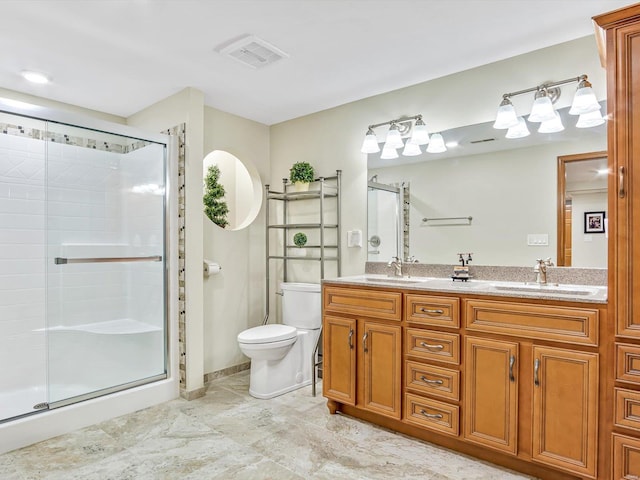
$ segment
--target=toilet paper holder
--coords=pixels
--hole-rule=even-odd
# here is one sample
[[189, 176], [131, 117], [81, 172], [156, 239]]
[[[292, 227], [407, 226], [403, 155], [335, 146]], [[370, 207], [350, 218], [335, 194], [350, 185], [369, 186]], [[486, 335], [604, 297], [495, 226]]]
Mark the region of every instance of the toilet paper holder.
[[221, 271], [222, 267], [217, 263], [206, 259], [203, 262], [203, 273], [205, 277], [206, 277], [217, 274]]

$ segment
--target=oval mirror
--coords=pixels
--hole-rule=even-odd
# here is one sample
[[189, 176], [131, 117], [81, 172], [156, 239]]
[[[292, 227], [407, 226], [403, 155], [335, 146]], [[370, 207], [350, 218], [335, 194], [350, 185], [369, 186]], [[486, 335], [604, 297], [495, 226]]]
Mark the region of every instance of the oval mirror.
[[240, 230], [251, 224], [260, 210], [263, 198], [261, 180], [256, 168], [248, 162], [243, 162], [229, 152], [218, 150], [214, 150], [205, 156], [203, 163], [203, 203], [206, 216], [214, 223], [227, 230]]

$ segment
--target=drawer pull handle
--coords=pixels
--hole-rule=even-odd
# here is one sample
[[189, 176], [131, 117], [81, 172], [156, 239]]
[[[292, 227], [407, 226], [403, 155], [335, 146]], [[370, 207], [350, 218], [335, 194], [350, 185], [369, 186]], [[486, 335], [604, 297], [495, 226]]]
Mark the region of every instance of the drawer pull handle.
[[534, 364], [534, 384], [535, 386], [539, 386], [540, 385], [539, 376], [540, 360], [539, 359], [535, 359]]
[[348, 342], [350, 350], [351, 349], [353, 349], [353, 347], [352, 338], [354, 334], [354, 330], [352, 329], [350, 329], [348, 337]]
[[427, 413], [423, 408], [420, 412], [421, 414], [427, 418], [436, 419], [442, 419], [444, 415], [440, 414], [431, 414]]
[[427, 309], [423, 307], [422, 309], [421, 307], [421, 312], [428, 314], [439, 315], [440, 315], [444, 314], [444, 310], [440, 309]]
[[420, 345], [424, 348], [435, 350], [440, 350], [444, 349], [444, 346], [440, 344], [432, 345], [433, 344], [428, 344], [424, 342], [421, 342]]
[[363, 336], [362, 342], [363, 344], [363, 350], [366, 354], [368, 352], [367, 343], [368, 332], [365, 332]]
[[619, 190], [618, 192], [619, 198], [624, 198], [626, 194], [625, 189], [625, 167], [620, 165], [619, 170]]
[[421, 380], [426, 383], [432, 385], [441, 385], [443, 384], [443, 380], [438, 379], [436, 380], [429, 379], [424, 376], [421, 376]]
[[515, 382], [514, 370], [515, 360], [515, 356], [513, 355], [510, 356], [509, 367], [509, 378], [511, 382]]

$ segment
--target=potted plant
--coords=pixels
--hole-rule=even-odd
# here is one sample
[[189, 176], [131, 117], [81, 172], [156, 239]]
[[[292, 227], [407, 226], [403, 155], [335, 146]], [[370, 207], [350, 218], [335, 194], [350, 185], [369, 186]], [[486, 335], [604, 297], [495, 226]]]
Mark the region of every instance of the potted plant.
[[204, 212], [211, 221], [222, 228], [225, 228], [229, 223], [226, 216], [229, 212], [228, 205], [224, 200], [225, 190], [223, 185], [218, 182], [221, 174], [219, 167], [216, 165], [211, 165], [208, 169], [207, 173], [204, 179], [204, 189], [205, 191], [203, 196]]
[[314, 181], [315, 177], [314, 178], [315, 173], [313, 167], [309, 163], [305, 162], [297, 162], [290, 168], [290, 181], [293, 183], [295, 191], [307, 191], [309, 187], [310, 182]]
[[303, 247], [307, 244], [307, 235], [301, 232], [299, 232], [294, 235], [293, 240], [294, 245], [299, 248], [294, 249], [294, 255], [298, 256], [302, 256], [306, 255], [306, 251]]

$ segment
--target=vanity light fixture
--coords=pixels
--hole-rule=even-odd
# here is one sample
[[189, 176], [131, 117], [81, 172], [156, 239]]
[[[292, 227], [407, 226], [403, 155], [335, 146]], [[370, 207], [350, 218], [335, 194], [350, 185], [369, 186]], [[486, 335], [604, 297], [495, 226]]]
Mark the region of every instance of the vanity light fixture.
[[380, 158], [383, 159], [394, 159], [399, 157], [399, 156], [396, 149], [385, 143], [383, 147], [382, 152]]
[[564, 130], [564, 126], [558, 112], [554, 110], [554, 115], [551, 119], [541, 122], [540, 126], [538, 130], [539, 133], [556, 133]]
[[605, 123], [605, 119], [601, 114], [600, 110], [596, 110], [591, 112], [585, 113], [580, 115], [576, 125], [577, 128], [588, 128], [601, 125]]
[[[574, 115], [581, 115], [576, 126], [580, 128], [587, 128], [600, 125], [605, 121], [600, 113], [600, 106], [586, 74], [555, 82], [550, 82], [518, 91], [504, 94], [497, 113], [494, 128], [501, 129], [509, 129], [505, 138], [520, 138], [529, 134], [525, 122], [523, 130], [519, 120], [523, 117], [518, 117], [510, 99], [515, 96], [535, 92], [534, 101], [530, 114], [527, 119], [530, 122], [542, 123], [537, 131], [541, 133], [552, 133], [564, 130], [559, 116], [553, 106], [561, 94], [560, 86], [571, 83], [578, 83], [569, 114]], [[589, 115], [587, 118], [582, 115]]]
[[[374, 129], [382, 126], [389, 125], [385, 143], [382, 150], [381, 158], [385, 159], [398, 158], [397, 149], [403, 148], [402, 153], [403, 156], [415, 156], [423, 153], [420, 146], [430, 144], [430, 138], [427, 127], [420, 114], [408, 117], [403, 117], [385, 122], [369, 125], [360, 151], [367, 154], [380, 152], [380, 147]], [[403, 137], [410, 137], [404, 141]]]
[[366, 134], [361, 150], [362, 153], [375, 153], [380, 152], [379, 144], [378, 144], [376, 135], [372, 128], [369, 128]]
[[530, 132], [523, 117], [520, 116], [516, 125], [509, 128], [505, 136], [505, 137], [509, 139], [522, 138], [529, 136]]
[[426, 150], [429, 153], [441, 153], [447, 151], [442, 135], [439, 133], [435, 133], [431, 135], [430, 142]]

